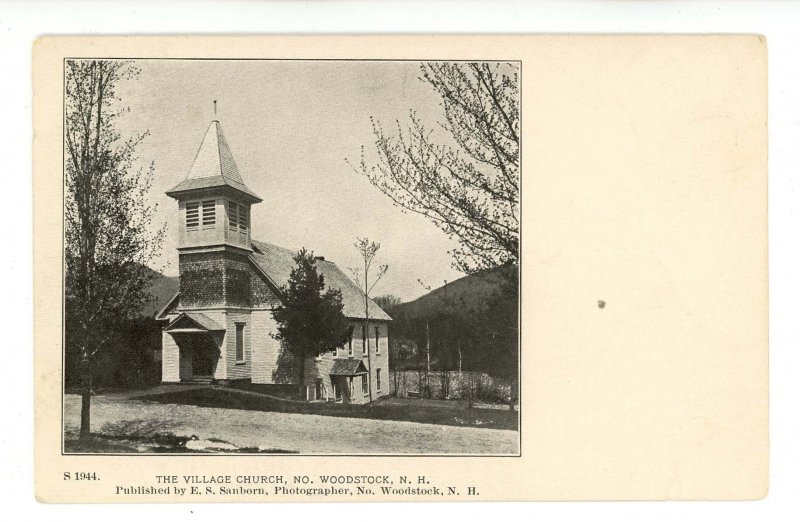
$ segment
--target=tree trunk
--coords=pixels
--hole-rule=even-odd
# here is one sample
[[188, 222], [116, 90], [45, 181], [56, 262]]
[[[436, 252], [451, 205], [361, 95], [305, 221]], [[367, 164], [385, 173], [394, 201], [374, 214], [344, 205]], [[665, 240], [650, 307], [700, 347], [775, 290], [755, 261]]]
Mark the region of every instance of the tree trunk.
[[81, 399], [81, 420], [79, 438], [84, 441], [89, 439], [91, 435], [90, 413], [91, 403], [92, 381], [91, 366], [85, 349], [81, 364], [82, 378], [83, 382]]
[[430, 386], [429, 377], [431, 365], [430, 362], [430, 342], [429, 327], [429, 323], [430, 322], [426, 321], [426, 357], [427, 357], [425, 373], [425, 392], [424, 396], [427, 398], [430, 398]]
[[469, 389], [469, 393], [468, 408], [473, 408], [474, 406], [475, 390], [475, 386], [474, 373], [470, 372], [468, 376]]
[[301, 398], [307, 399], [306, 393], [305, 378], [305, 357], [306, 359], [305, 350], [299, 354], [299, 361], [298, 365], [299, 369], [299, 377], [298, 392]]
[[514, 413], [515, 409], [515, 401], [518, 395], [518, 385], [517, 383], [518, 379], [514, 378], [511, 383], [511, 390], [509, 404], [509, 411]]
[[426, 366], [428, 373], [430, 370], [430, 340], [429, 327], [429, 323], [430, 322], [426, 321], [426, 348], [427, 366]]
[[373, 401], [372, 380], [373, 374], [374, 376], [373, 369], [371, 363], [371, 353], [369, 347], [369, 338], [368, 307], [367, 308], [367, 321], [364, 326], [365, 330], [365, 334], [363, 340], [365, 349], [367, 350], [368, 372], [368, 382], [369, 402], [372, 403]]

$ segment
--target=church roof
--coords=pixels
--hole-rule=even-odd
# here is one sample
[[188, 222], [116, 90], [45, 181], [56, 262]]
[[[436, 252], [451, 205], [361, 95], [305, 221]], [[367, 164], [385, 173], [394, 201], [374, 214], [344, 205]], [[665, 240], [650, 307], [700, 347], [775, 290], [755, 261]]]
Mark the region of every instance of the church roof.
[[199, 189], [219, 187], [230, 187], [247, 195], [256, 202], [261, 202], [260, 198], [246, 186], [239, 172], [234, 159], [218, 121], [214, 120], [209, 127], [185, 180], [165, 193], [170, 196], [175, 197], [184, 192]]
[[[250, 257], [262, 272], [277, 286], [282, 286], [288, 283], [291, 272], [296, 265], [294, 258], [298, 252], [268, 243], [252, 240], [253, 252]], [[364, 294], [357, 284], [344, 274], [335, 263], [319, 259], [315, 265], [322, 275], [327, 287], [340, 290], [342, 295], [343, 309], [344, 315], [350, 318], [365, 318], [365, 311]], [[393, 319], [369, 298], [368, 305], [370, 319], [389, 321]]]

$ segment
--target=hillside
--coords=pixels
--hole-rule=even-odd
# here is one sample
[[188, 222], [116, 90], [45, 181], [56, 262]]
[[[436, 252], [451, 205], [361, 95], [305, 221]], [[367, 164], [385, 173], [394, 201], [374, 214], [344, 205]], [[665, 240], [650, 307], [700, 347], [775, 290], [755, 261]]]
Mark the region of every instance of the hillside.
[[425, 317], [430, 317], [451, 312], [454, 307], [462, 314], [478, 309], [494, 294], [499, 291], [504, 279], [503, 271], [516, 270], [516, 267], [502, 267], [497, 269], [489, 270], [465, 276], [436, 289], [412, 301], [398, 305], [389, 313], [395, 318], [415, 319]]
[[155, 276], [150, 288], [150, 293], [156, 298], [141, 309], [141, 315], [148, 317], [154, 317], [159, 310], [166, 305], [169, 300], [178, 292], [179, 284], [178, 276], [167, 276], [155, 271]]

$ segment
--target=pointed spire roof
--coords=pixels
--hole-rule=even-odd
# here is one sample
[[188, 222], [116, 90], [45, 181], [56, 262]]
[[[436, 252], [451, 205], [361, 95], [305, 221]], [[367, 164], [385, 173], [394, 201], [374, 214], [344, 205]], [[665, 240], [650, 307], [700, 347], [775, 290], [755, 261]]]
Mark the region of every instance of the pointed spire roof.
[[247, 187], [240, 175], [236, 164], [218, 121], [214, 119], [209, 127], [185, 180], [165, 193], [176, 198], [185, 193], [193, 190], [227, 186], [247, 195], [254, 202], [261, 202], [260, 198]]

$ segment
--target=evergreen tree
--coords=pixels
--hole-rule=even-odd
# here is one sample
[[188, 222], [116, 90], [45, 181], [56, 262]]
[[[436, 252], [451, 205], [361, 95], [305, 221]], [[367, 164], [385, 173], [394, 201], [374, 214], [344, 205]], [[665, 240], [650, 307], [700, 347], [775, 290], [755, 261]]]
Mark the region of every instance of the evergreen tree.
[[300, 381], [299, 386], [301, 393], [304, 387], [305, 361], [306, 357], [316, 357], [326, 352], [330, 352], [343, 345], [350, 335], [350, 326], [343, 312], [341, 291], [325, 287], [324, 276], [317, 271], [316, 260], [312, 253], [302, 249], [294, 259], [296, 264], [292, 271], [287, 285], [282, 288], [283, 300], [282, 304], [272, 312], [278, 325], [276, 338], [282, 341], [299, 362]]

